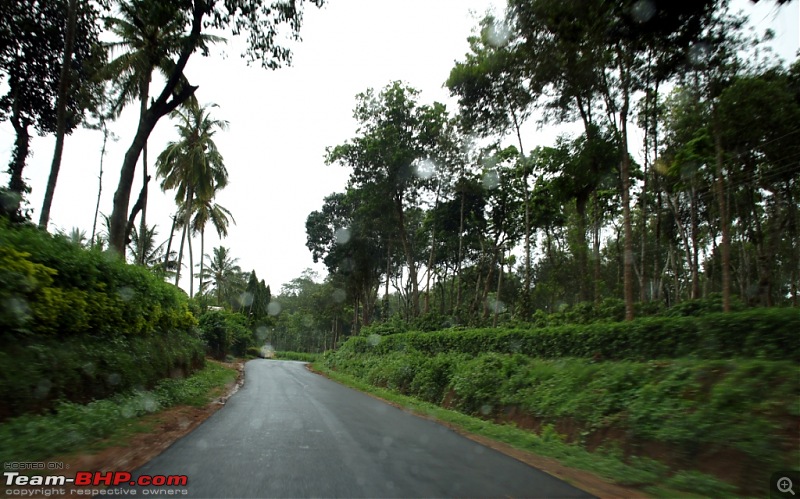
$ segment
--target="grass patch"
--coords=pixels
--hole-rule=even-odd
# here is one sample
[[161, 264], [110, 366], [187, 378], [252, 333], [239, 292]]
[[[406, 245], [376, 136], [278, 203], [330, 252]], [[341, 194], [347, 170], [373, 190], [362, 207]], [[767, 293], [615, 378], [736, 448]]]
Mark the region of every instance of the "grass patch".
[[204, 369], [187, 378], [181, 379], [163, 379], [150, 391], [135, 391], [82, 405], [68, 402], [59, 403], [52, 413], [45, 415], [25, 415], [8, 420], [0, 425], [0, 462], [25, 461], [41, 461], [56, 455], [95, 449], [102, 440], [110, 438], [114, 443], [123, 440], [126, 436], [148, 429], [137, 423], [137, 418], [176, 405], [203, 406], [220, 393], [228, 383], [236, 379], [237, 371], [209, 361]]
[[321, 354], [315, 353], [298, 352], [288, 351], [275, 351], [275, 359], [284, 360], [292, 360], [308, 362], [312, 363], [317, 361], [321, 358]]

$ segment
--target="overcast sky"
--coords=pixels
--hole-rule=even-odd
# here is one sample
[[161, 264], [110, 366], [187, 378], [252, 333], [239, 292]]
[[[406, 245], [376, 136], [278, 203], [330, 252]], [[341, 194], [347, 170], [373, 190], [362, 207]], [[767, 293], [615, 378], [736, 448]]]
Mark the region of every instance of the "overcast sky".
[[[335, 165], [324, 165], [324, 149], [354, 137], [356, 122], [351, 118], [356, 95], [370, 87], [379, 89], [395, 80], [402, 80], [422, 91], [421, 102], [445, 101], [452, 112], [457, 108], [443, 85], [455, 60], [462, 60], [468, 49], [466, 39], [486, 9], [502, 9], [502, 0], [331, 0], [323, 9], [307, 8], [301, 33], [304, 41], [294, 46], [293, 66], [269, 72], [256, 64], [250, 67], [239, 57], [241, 40], [231, 39], [227, 47], [218, 47], [210, 58], [192, 55], [186, 73], [191, 83], [200, 86], [196, 94], [201, 104], [217, 103], [213, 116], [230, 122], [230, 128], [215, 138], [230, 176], [229, 186], [218, 195], [217, 202], [231, 211], [237, 223], [221, 243], [212, 227], [206, 230], [206, 253], [221, 244], [229, 248], [244, 270], [253, 270], [277, 293], [282, 285], [310, 267], [324, 275], [323, 265], [314, 265], [305, 243], [305, 220], [310, 212], [321, 208], [324, 196], [344, 189], [349, 170]], [[63, 160], [51, 213], [51, 230], [78, 227], [90, 235], [96, 200], [102, 133], [80, 129], [66, 140]], [[742, 0], [733, 4], [746, 7], [760, 30], [770, 27], [777, 32], [776, 45], [785, 60], [792, 60], [800, 45], [800, 1], [778, 9], [772, 1], [763, 1], [755, 7]], [[122, 161], [135, 131], [137, 112], [132, 108], [110, 127], [120, 140], [107, 144], [100, 211], [109, 215]], [[24, 175], [33, 189], [29, 199], [37, 222], [52, 158], [54, 139], [34, 137]], [[158, 224], [158, 243], [169, 238], [170, 216], [175, 212], [174, 193], [163, 193], [154, 177], [149, 189], [148, 224]], [[151, 171], [155, 157], [176, 134], [173, 124], [165, 117], [157, 126], [149, 140]], [[0, 163], [8, 165], [15, 137], [10, 123], [0, 123]], [[523, 138], [526, 149], [552, 144], [554, 131], [530, 129]], [[142, 180], [138, 169], [130, 204], [136, 199]], [[0, 183], [8, 184], [4, 166]], [[199, 241], [197, 237], [195, 259], [198, 263]], [[160, 91], [154, 83], [151, 93]]]

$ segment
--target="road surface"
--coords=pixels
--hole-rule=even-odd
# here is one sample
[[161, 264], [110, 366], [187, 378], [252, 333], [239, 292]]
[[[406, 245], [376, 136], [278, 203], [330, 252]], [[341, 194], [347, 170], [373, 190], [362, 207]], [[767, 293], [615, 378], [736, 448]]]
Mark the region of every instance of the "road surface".
[[[226, 405], [195, 430], [137, 471], [133, 475], [187, 475], [189, 497], [319, 497], [372, 498], [395, 497], [592, 497], [586, 493], [536, 469], [461, 436], [446, 427], [418, 417], [308, 371], [303, 363], [257, 359], [246, 363], [244, 387], [227, 401]], [[183, 496], [183, 488], [165, 487], [158, 491], [163, 494], [169, 488]], [[139, 492], [157, 492], [152, 489]]]

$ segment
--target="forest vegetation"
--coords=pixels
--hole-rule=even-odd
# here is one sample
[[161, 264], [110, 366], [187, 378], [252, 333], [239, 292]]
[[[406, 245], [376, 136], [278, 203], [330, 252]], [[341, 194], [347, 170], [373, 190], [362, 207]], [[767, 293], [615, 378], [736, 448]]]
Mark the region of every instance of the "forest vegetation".
[[[229, 128], [222, 108], [199, 101], [184, 71], [188, 60], [223, 40], [214, 33], [229, 31], [246, 37], [245, 57], [273, 70], [291, 61], [278, 33], [299, 39], [304, 2], [231, 1], [55, 0], [0, 4], [0, 120], [11, 122], [15, 134], [7, 187], [0, 188], [0, 408], [0, 435], [38, 415], [74, 411], [86, 404], [170, 386], [170, 378], [187, 378], [211, 358], [272, 356], [314, 361], [322, 368], [486, 420], [507, 423], [618, 459], [637, 471], [620, 482], [654, 492], [759, 494], [770, 471], [794, 466], [800, 458], [800, 352], [797, 341], [800, 324], [800, 59], [783, 63], [764, 48], [773, 34], [753, 34], [723, 0], [660, 5], [647, 1], [509, 0], [506, 12], [485, 15], [469, 39], [469, 52], [451, 68], [445, 85], [459, 106], [453, 111], [401, 80], [362, 90], [353, 103], [354, 136], [324, 151], [325, 162], [350, 174], [343, 190], [328, 194], [306, 218], [307, 249], [328, 271], [324, 277], [309, 269], [273, 293], [265, 278], [240, 267], [234, 247], [205, 248], [206, 228], [225, 238], [236, 214], [217, 203], [218, 194], [235, 180], [214, 140]], [[111, 123], [132, 103], [138, 111], [109, 215], [100, 214], [100, 191], [91, 234], [47, 232], [65, 139], [79, 126], [102, 130], [104, 150]], [[56, 143], [44, 204], [33, 224], [24, 174], [32, 133], [55, 135]], [[148, 189], [153, 176], [176, 200], [168, 240], [157, 245], [157, 227], [147, 223]], [[148, 137], [161, 119], [174, 122], [174, 138], [149, 166]], [[527, 147], [529, 124], [570, 129], [547, 146]]]

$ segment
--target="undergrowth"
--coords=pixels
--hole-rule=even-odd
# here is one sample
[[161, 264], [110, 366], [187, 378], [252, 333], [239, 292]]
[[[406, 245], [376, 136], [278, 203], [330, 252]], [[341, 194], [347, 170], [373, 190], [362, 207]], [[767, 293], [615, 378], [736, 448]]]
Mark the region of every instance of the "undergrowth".
[[187, 378], [164, 379], [149, 391], [135, 391], [96, 401], [84, 405], [68, 402], [59, 403], [50, 415], [26, 415], [8, 420], [0, 425], [0, 462], [27, 461], [41, 461], [55, 455], [77, 451], [113, 434], [126, 421], [176, 405], [203, 406], [223, 387], [236, 377], [236, 370], [208, 361], [204, 369]]

